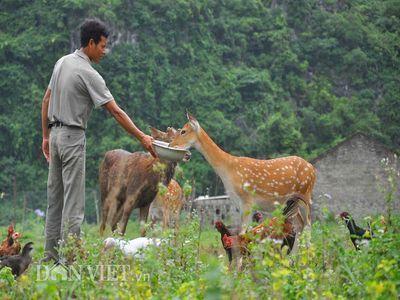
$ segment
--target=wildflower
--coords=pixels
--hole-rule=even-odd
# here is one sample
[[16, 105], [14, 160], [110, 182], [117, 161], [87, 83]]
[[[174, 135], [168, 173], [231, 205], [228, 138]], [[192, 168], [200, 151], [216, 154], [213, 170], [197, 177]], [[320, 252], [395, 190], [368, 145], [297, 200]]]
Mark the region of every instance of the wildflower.
[[46, 215], [45, 214], [42, 210], [38, 209], [35, 209], [34, 212], [38, 217], [42, 218]]

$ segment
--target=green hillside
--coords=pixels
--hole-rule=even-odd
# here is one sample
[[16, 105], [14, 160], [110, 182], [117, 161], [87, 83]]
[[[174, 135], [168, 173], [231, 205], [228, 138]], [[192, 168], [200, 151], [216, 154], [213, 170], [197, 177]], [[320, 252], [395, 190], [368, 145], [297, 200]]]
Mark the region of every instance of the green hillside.
[[[394, 150], [400, 148], [400, 95], [399, 58], [400, 2], [395, 0], [318, 1], [314, 0], [283, 1], [239, 0], [178, 0], [115, 0], [101, 1], [65, 0], [47, 1], [1, 0], [0, 8], [0, 192], [4, 193], [3, 200], [10, 204], [14, 198], [21, 202], [24, 190], [36, 195], [28, 205], [33, 208], [46, 206], [44, 195], [48, 168], [41, 152], [41, 130], [40, 119], [41, 101], [57, 59], [77, 48], [77, 29], [85, 17], [97, 17], [107, 22], [113, 30], [111, 53], [96, 67], [103, 76], [116, 100], [141, 128], [149, 134], [148, 125], [164, 129], [168, 126], [180, 127], [184, 124], [186, 108], [196, 116], [202, 126], [222, 148], [233, 154], [262, 158], [294, 154], [310, 159], [356, 131], [362, 131], [376, 138]], [[118, 148], [134, 151], [142, 150], [140, 145], [126, 134], [104, 110], [93, 111], [87, 132], [87, 188], [97, 188], [98, 165], [105, 151]], [[213, 171], [199, 153], [193, 151], [193, 160], [184, 166], [185, 178], [196, 181], [196, 191], [203, 194], [209, 186], [212, 194], [224, 192]]]

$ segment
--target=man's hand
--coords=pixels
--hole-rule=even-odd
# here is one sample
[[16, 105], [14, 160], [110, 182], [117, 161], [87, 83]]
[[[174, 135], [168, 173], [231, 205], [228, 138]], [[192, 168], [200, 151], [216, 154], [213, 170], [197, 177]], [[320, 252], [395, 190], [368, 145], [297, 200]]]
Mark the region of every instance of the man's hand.
[[112, 100], [103, 105], [113, 116], [120, 125], [128, 132], [137, 138], [141, 143], [146, 150], [149, 151], [154, 158], [157, 158], [157, 155], [152, 145], [153, 139], [152, 137], [145, 134], [136, 127], [136, 126], [126, 113], [116, 104], [115, 100]]
[[147, 135], [143, 135], [140, 140], [140, 141], [145, 149], [150, 152], [153, 157], [156, 158], [157, 158], [157, 155], [153, 147], [152, 143], [154, 140], [151, 136]]
[[49, 151], [49, 142], [48, 138], [43, 138], [42, 143], [42, 150], [47, 162], [49, 163], [50, 158]]

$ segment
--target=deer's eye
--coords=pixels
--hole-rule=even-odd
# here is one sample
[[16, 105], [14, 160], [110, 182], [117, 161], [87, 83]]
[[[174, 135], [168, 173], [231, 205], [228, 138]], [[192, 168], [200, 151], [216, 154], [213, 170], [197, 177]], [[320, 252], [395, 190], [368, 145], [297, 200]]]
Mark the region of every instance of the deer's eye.
[[186, 132], [186, 130], [181, 130], [180, 134], [181, 132], [181, 135], [184, 135]]

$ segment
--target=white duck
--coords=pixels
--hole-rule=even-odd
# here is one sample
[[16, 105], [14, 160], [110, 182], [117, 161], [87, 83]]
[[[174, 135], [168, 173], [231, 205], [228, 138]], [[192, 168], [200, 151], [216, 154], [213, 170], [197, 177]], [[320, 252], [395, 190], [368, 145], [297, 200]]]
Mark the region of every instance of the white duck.
[[161, 239], [155, 238], [140, 237], [132, 240], [127, 241], [120, 239], [109, 237], [104, 240], [104, 244], [103, 251], [106, 251], [116, 246], [123, 252], [124, 256], [128, 257], [141, 258], [143, 257], [141, 250], [146, 248], [151, 245], [155, 246], [159, 246], [161, 243]]

